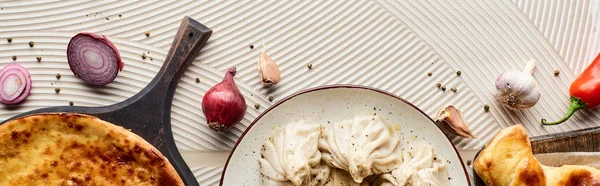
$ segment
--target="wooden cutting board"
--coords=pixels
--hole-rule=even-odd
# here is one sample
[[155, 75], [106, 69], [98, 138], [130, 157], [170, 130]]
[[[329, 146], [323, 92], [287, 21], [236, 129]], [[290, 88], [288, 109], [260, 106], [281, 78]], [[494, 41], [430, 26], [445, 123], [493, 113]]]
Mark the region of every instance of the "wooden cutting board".
[[186, 69], [199, 54], [205, 44], [212, 34], [212, 30], [204, 25], [191, 18], [186, 16], [182, 21], [163, 65], [160, 70], [151, 82], [143, 89], [138, 93], [124, 101], [112, 105], [100, 107], [61, 106], [44, 108], [17, 115], [1, 123], [3, 124], [10, 120], [27, 115], [37, 113], [60, 112], [80, 113], [97, 116], [101, 119], [123, 127], [140, 136], [157, 148], [167, 157], [187, 186], [197, 186], [198, 182], [188, 166], [182, 158], [175, 144], [171, 128], [171, 119], [170, 115], [172, 102], [175, 90], [180, 79]]
[[547, 135], [534, 137], [531, 138], [532, 149], [534, 154], [548, 153], [559, 152], [600, 152], [600, 127], [594, 127], [592, 128], [584, 129], [561, 133]]

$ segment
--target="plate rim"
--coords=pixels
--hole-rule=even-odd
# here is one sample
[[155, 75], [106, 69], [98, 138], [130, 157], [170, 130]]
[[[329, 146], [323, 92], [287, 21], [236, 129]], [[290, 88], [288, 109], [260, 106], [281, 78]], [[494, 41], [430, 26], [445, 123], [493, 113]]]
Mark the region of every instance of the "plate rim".
[[[416, 106], [410, 102], [401, 97], [387, 91], [371, 87], [359, 85], [345, 84], [335, 84], [331, 85], [325, 85], [304, 89], [285, 97], [271, 106], [267, 109], [259, 114], [244, 131], [240, 136], [234, 145], [230, 152], [221, 174], [219, 185], [222, 186], [225, 174], [228, 166], [233, 154], [240, 143], [250, 129], [265, 115], [280, 105], [289, 100], [297, 96], [308, 93], [321, 90], [333, 89], [338, 88], [343, 88], [360, 89], [374, 91], [391, 97], [401, 101], [407, 104], [412, 107], [418, 111], [424, 116], [430, 120], [436, 127], [439, 131], [443, 133], [443, 130], [437, 125], [435, 125], [435, 121], [424, 112]], [[462, 168], [467, 181], [468, 186], [471, 186], [471, 181], [466, 168], [463, 162], [462, 158], [459, 153], [455, 146], [447, 135], [444, 136], [452, 146], [460, 162]]]

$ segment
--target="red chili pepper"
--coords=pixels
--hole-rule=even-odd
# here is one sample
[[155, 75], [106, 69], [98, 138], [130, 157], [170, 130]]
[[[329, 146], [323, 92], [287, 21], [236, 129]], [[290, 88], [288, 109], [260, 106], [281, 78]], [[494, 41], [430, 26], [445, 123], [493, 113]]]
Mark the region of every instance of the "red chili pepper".
[[600, 104], [600, 53], [594, 60], [576, 80], [572, 84], [570, 88], [570, 96], [571, 103], [570, 107], [568, 111], [564, 117], [558, 121], [549, 123], [544, 119], [542, 119], [542, 124], [547, 125], [556, 125], [562, 123], [572, 116], [575, 112], [581, 109], [590, 109], [598, 107]]

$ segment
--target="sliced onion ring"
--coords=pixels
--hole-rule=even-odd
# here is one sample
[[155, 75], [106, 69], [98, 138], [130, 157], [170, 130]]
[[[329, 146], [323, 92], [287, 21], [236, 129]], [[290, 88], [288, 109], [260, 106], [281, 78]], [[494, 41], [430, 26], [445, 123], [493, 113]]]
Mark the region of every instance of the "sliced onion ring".
[[72, 37], [68, 45], [67, 51], [68, 63], [75, 76], [92, 85], [103, 86], [113, 81], [116, 77], [119, 71], [123, 68], [124, 64], [115, 45], [104, 36], [92, 33], [83, 32]]
[[23, 66], [16, 64], [9, 64], [3, 68], [0, 72], [0, 102], [7, 104], [16, 104], [21, 102], [27, 98], [30, 93], [32, 82], [29, 72]]

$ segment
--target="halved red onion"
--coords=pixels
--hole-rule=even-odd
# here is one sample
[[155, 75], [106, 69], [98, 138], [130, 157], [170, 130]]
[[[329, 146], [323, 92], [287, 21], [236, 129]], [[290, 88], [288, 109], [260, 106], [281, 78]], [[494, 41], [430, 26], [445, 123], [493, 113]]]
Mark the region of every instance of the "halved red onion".
[[100, 86], [105, 85], [111, 82], [116, 78], [118, 71], [122, 70], [124, 63], [122, 62], [118, 51], [114, 44], [103, 35], [83, 32], [72, 37], [68, 45], [67, 52], [68, 62], [71, 69], [75, 76], [90, 84]]
[[7, 104], [15, 104], [19, 103], [25, 99], [30, 93], [31, 88], [32, 84], [31, 78], [29, 72], [23, 66], [16, 64], [9, 64], [3, 68], [0, 72], [0, 102]]

